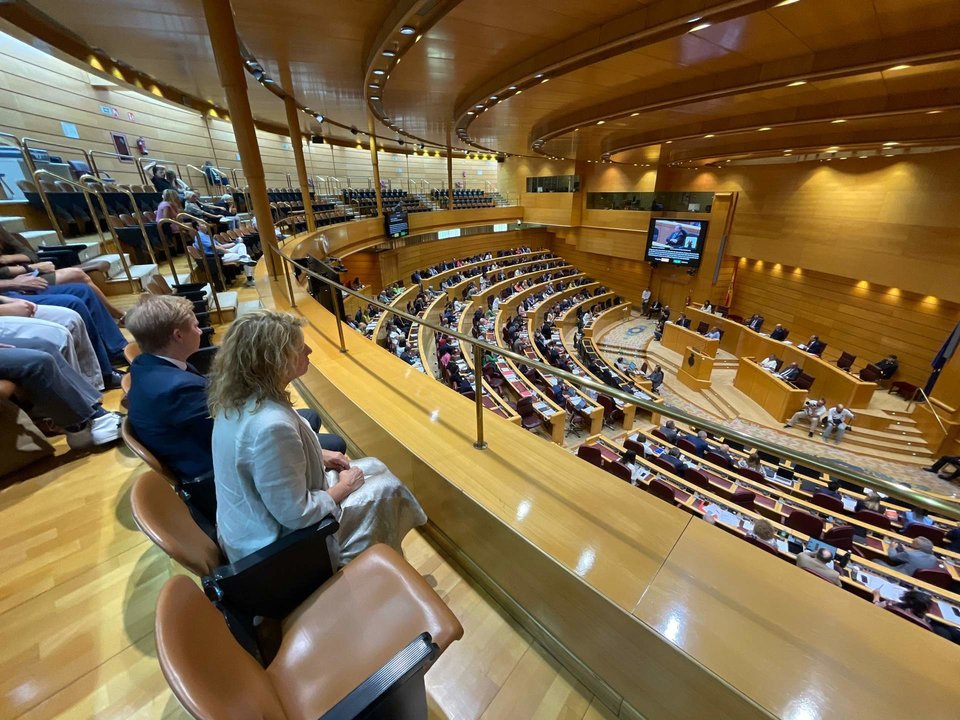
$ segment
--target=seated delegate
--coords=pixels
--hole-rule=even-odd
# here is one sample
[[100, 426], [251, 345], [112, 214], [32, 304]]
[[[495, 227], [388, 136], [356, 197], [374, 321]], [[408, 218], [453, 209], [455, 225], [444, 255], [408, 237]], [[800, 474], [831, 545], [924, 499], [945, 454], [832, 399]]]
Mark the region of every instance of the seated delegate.
[[801, 409], [794, 413], [784, 426], [786, 428], [790, 428], [802, 421], [806, 421], [809, 425], [808, 437], [812, 437], [822, 419], [827, 413], [825, 405], [825, 400], [822, 398], [818, 400], [807, 399]]
[[292, 408], [286, 389], [292, 380], [305, 374], [311, 350], [305, 343], [300, 319], [283, 313], [261, 309], [238, 318], [229, 329], [214, 362], [208, 396], [214, 427], [212, 442], [217, 500], [217, 527], [223, 549], [232, 563], [295, 530], [306, 527], [331, 514], [339, 521], [339, 529], [327, 545], [335, 565], [342, 566], [371, 545], [382, 541], [400, 552], [402, 540], [410, 529], [425, 524], [427, 517], [415, 497], [378, 459], [368, 457], [350, 463], [342, 454], [325, 452], [307, 424]]
[[[145, 295], [128, 314], [128, 328], [143, 351], [130, 365], [131, 387], [128, 397], [129, 422], [138, 439], [181, 480], [189, 480], [212, 472], [211, 439], [214, 424], [207, 407], [207, 379], [188, 364], [188, 360], [199, 348], [201, 333], [191, 302], [187, 299], [166, 295]], [[342, 453], [347, 449], [342, 439], [335, 435], [321, 435], [320, 442], [325, 449]]]

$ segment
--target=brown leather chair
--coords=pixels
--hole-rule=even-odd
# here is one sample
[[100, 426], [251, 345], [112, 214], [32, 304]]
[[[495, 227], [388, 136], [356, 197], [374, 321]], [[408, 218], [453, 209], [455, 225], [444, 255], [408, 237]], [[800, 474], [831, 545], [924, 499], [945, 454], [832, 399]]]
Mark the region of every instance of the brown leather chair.
[[124, 348], [123, 353], [125, 358], [128, 363], [131, 363], [141, 352], [138, 342], [130, 341]]
[[225, 562], [220, 549], [214, 541], [206, 535], [191, 515], [189, 508], [170, 485], [167, 480], [154, 471], [148, 471], [136, 478], [131, 489], [131, 508], [135, 523], [148, 537], [170, 557], [198, 576], [208, 575]]
[[176, 476], [174, 472], [160, 461], [142, 444], [136, 436], [130, 424], [128, 417], [124, 417], [121, 426], [121, 436], [128, 449], [145, 462], [151, 469], [171, 486], [176, 487], [177, 483]]
[[212, 720], [230, 719], [309, 720], [324, 717], [356, 717], [375, 701], [383, 701], [366, 717], [411, 720], [428, 716], [422, 675], [443, 651], [464, 633], [459, 621], [429, 585], [401, 556], [383, 544], [367, 549], [327, 581], [283, 622], [283, 638], [275, 658], [264, 668], [236, 642], [218, 612], [192, 580], [183, 576], [172, 577], [161, 590], [156, 611], [156, 640], [160, 666], [174, 694], [193, 717]]

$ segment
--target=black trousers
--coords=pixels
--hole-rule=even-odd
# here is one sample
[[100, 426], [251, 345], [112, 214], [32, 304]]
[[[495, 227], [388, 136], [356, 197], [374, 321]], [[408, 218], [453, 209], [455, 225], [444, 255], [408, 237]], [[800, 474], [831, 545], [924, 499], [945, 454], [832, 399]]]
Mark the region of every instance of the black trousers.
[[321, 447], [325, 450], [344, 453], [346, 452], [346, 444], [344, 439], [338, 435], [319, 432], [321, 425], [321, 419], [318, 413], [310, 409], [300, 409], [296, 411], [307, 421], [314, 432], [317, 432]]

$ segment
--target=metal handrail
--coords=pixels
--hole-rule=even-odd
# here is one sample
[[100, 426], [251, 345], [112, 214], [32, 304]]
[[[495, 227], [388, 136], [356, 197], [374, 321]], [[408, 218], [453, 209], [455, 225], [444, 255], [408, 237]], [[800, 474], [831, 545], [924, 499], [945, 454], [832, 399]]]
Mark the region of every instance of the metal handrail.
[[[748, 435], [710, 420], [691, 415], [677, 408], [642, 399], [584, 376], [577, 375], [516, 353], [511, 350], [485, 342], [420, 317], [415, 316], [362, 294], [301, 266], [301, 271], [339, 291], [356, 297], [369, 304], [398, 316], [412, 323], [418, 323], [473, 347], [475, 365], [482, 368], [482, 352], [488, 351], [549, 373], [579, 387], [586, 386], [604, 394], [652, 413], [683, 422], [820, 471], [884, 493], [949, 518], [960, 520], [960, 506], [911, 491], [903, 484], [869, 476], [822, 459]], [[483, 446], [482, 394], [477, 393], [477, 423], [478, 447]], [[295, 261], [268, 242], [265, 246], [276, 253], [284, 263], [284, 272], [288, 274], [287, 265]], [[341, 352], [347, 352], [343, 337], [342, 318], [334, 312], [338, 328]]]
[[126, 155], [118, 153], [98, 150], [89, 151], [91, 169], [96, 177], [98, 182], [103, 182], [100, 178], [100, 171], [96, 164], [95, 157], [100, 156], [114, 158], [121, 160], [128, 159], [134, 163], [142, 183], [147, 183], [149, 182], [145, 176], [143, 169], [136, 161], [135, 157], [131, 155]]
[[[40, 197], [57, 238], [60, 245], [65, 245], [65, 238], [48, 199], [45, 193], [37, 182], [37, 191]], [[37, 169], [29, 152], [24, 146], [20, 138], [10, 133], [0, 132], [0, 138], [11, 140], [20, 152], [27, 170], [30, 173], [34, 173]]]
[[[149, 237], [145, 227], [141, 211], [137, 203], [133, 192], [128, 189], [117, 186], [111, 188], [112, 191], [120, 192], [128, 196], [131, 206], [133, 215], [137, 221], [141, 231], [145, 246], [153, 264], [158, 268], [161, 267], [156, 257]], [[176, 284], [180, 284], [172, 261], [172, 257], [164, 239], [158, 231], [172, 273]], [[99, 182], [95, 176], [87, 174], [80, 176], [80, 182], [90, 181]], [[93, 193], [98, 194], [98, 190], [92, 189]]]
[[203, 181], [207, 196], [211, 195], [210, 189], [210, 185], [209, 180], [206, 174], [202, 169], [187, 163], [186, 166], [189, 172], [190, 168], [198, 173], [199, 173]]
[[[220, 303], [213, 274], [211, 273], [206, 253], [201, 247], [199, 252], [206, 274], [216, 309], [219, 324], [223, 323], [222, 309]], [[158, 222], [158, 226], [164, 224], [171, 224], [190, 232], [194, 232], [194, 228], [187, 224], [168, 218], [163, 218]], [[189, 248], [185, 247], [189, 265], [191, 258]], [[217, 262], [218, 273], [223, 284], [223, 275]], [[189, 214], [183, 213], [179, 215], [185, 215], [192, 218]], [[224, 282], [223, 287], [227, 287]], [[210, 240], [213, 242], [212, 235]]]
[[934, 416], [941, 430], [946, 435], [950, 434], [946, 428], [929, 397], [923, 389], [918, 387], [917, 390], [913, 397], [908, 404], [907, 408], [907, 412], [911, 411], [916, 403], [916, 395], [920, 394], [927, 405]]
[[81, 191], [85, 198], [91, 213], [91, 217], [103, 244], [106, 244], [106, 239], [99, 225], [90, 195], [92, 194], [98, 199], [100, 207], [103, 213], [103, 218], [112, 237], [122, 266], [127, 277], [128, 282], [133, 283], [133, 278], [118, 236], [110, 221], [110, 214], [102, 195], [93, 191], [81, 183], [71, 180], [67, 180], [45, 169], [34, 170], [34, 178], [38, 180], [38, 190], [40, 186], [39, 179], [41, 175], [49, 176], [57, 179], [57, 182], [62, 182]]

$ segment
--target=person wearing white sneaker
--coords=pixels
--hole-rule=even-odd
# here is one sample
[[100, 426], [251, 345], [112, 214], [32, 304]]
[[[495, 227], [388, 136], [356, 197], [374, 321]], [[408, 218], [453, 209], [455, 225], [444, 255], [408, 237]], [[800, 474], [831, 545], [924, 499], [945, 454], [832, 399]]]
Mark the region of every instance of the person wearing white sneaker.
[[210, 234], [210, 227], [206, 224], [201, 224], [197, 232], [193, 245], [208, 255], [217, 254], [223, 263], [228, 264], [238, 263], [243, 265], [248, 287], [253, 285], [253, 267], [257, 264], [249, 255], [246, 246], [243, 242], [237, 242], [225, 244], [215, 241]]
[[119, 438], [120, 415], [103, 410], [100, 404], [100, 393], [67, 363], [55, 348], [51, 351], [20, 347], [0, 343], [0, 378], [10, 380], [18, 386], [18, 395], [31, 404], [29, 414], [36, 418], [47, 418], [64, 430], [71, 448], [80, 449], [107, 444]]

